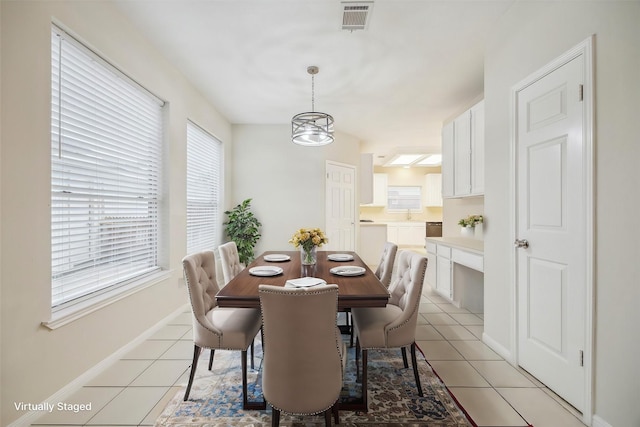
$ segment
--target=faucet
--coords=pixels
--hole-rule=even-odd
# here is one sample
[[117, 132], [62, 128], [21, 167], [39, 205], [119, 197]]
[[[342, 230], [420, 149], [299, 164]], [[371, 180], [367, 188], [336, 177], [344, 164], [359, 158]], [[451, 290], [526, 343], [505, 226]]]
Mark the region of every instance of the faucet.
[[411, 210], [409, 209], [407, 209], [407, 220], [411, 220]]

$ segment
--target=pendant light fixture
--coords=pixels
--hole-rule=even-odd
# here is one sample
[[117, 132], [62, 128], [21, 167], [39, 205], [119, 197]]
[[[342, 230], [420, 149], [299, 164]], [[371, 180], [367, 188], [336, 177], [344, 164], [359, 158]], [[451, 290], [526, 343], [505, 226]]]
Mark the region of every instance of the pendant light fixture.
[[305, 146], [320, 146], [329, 144], [334, 141], [333, 128], [334, 119], [331, 115], [324, 113], [314, 111], [314, 77], [319, 71], [318, 66], [309, 66], [306, 71], [312, 76], [312, 107], [311, 112], [302, 113], [295, 115], [292, 119], [292, 141], [297, 144]]

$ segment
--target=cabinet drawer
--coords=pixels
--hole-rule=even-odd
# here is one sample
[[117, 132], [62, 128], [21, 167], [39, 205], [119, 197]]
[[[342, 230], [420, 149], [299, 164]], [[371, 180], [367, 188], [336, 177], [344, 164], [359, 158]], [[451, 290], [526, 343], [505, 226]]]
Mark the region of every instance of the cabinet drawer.
[[445, 258], [450, 259], [451, 257], [451, 248], [447, 246], [439, 245], [437, 245], [437, 255]]
[[453, 249], [451, 253], [451, 258], [455, 263], [463, 265], [478, 271], [483, 272], [483, 257], [484, 256], [464, 251], [457, 249]]
[[428, 253], [437, 254], [437, 245], [434, 243], [430, 242], [426, 242], [426, 249]]

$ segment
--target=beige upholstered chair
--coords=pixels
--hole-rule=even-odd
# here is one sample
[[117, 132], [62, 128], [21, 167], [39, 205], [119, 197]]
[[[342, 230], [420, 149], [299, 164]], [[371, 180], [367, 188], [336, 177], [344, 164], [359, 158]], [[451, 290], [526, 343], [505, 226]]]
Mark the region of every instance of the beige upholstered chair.
[[236, 243], [233, 240], [219, 246], [218, 248], [221, 260], [222, 271], [225, 285], [246, 267], [240, 262]]
[[353, 323], [356, 333], [356, 362], [358, 366], [359, 352], [362, 348], [362, 359], [363, 366], [362, 385], [364, 404], [367, 405], [367, 373], [368, 349], [385, 348], [401, 348], [405, 368], [408, 367], [405, 347], [410, 346], [414, 375], [419, 396], [423, 396], [417, 367], [416, 354], [415, 334], [421, 294], [428, 259], [417, 253], [409, 251], [402, 251], [399, 256], [397, 276], [389, 288], [390, 298], [386, 307], [352, 308]]
[[251, 345], [251, 364], [253, 368], [253, 340], [261, 327], [261, 318], [259, 309], [235, 308], [224, 308], [218, 307], [215, 297], [219, 289], [216, 282], [215, 265], [215, 257], [213, 251], [205, 251], [187, 256], [182, 260], [183, 268], [192, 307], [193, 317], [194, 352], [190, 375], [184, 398], [187, 401], [193, 383], [198, 361], [202, 348], [207, 348], [211, 349], [209, 365], [211, 371], [215, 350], [237, 350], [242, 352], [242, 370], [243, 402], [244, 408], [265, 408], [265, 402], [253, 403], [248, 402], [247, 393], [247, 349]]
[[[380, 261], [374, 274], [382, 283], [385, 287], [389, 287], [392, 277], [392, 273], [398, 247], [397, 245], [391, 242], [386, 242], [383, 247]], [[350, 326], [350, 313], [346, 313], [347, 322], [347, 326], [349, 326], [350, 332], [350, 345], [353, 346], [353, 341], [354, 331], [353, 326]], [[350, 312], [350, 308], [344, 311]]]
[[391, 282], [393, 266], [394, 264], [398, 247], [397, 245], [391, 242], [386, 242], [383, 247], [380, 261], [377, 268], [375, 272], [376, 277], [382, 282], [384, 286], [388, 288]]
[[260, 284], [259, 290], [263, 321], [264, 354], [262, 386], [265, 399], [273, 408], [272, 426], [279, 426], [280, 412], [299, 415], [310, 415], [324, 412], [326, 426], [331, 425], [331, 411], [339, 424], [337, 405], [343, 382], [343, 361], [344, 347], [336, 322], [338, 291], [337, 285], [326, 285], [303, 289], [288, 288]]

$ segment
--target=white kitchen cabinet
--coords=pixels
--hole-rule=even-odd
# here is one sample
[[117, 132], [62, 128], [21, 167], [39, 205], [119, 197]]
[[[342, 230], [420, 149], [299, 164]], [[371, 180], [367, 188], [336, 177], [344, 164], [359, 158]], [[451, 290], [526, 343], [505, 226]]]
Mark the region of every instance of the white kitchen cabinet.
[[373, 199], [372, 203], [363, 205], [366, 206], [387, 206], [387, 187], [388, 183], [387, 174], [379, 173], [373, 173]]
[[387, 206], [387, 193], [388, 179], [387, 174], [379, 173], [374, 173], [374, 179], [373, 183], [374, 191], [373, 204], [376, 206]]
[[427, 257], [430, 263], [435, 261], [435, 271], [428, 272], [425, 280], [437, 292], [459, 307], [464, 307], [480, 313], [483, 309], [484, 271], [483, 243], [479, 241], [469, 241], [469, 239], [453, 238], [426, 238]]
[[373, 202], [373, 153], [361, 153], [360, 158], [360, 198], [360, 204], [363, 205], [372, 204]]
[[470, 194], [471, 186], [471, 112], [469, 110], [464, 113], [454, 120], [454, 196], [464, 196]]
[[454, 123], [450, 122], [443, 127], [442, 134], [442, 162], [441, 166], [442, 180], [442, 187], [441, 194], [443, 198], [454, 197]]
[[425, 207], [442, 207], [442, 175], [440, 174], [433, 173], [425, 175]]
[[485, 124], [484, 101], [482, 101], [471, 108], [471, 127], [472, 131], [471, 136], [471, 195], [480, 195], [484, 194], [484, 171], [485, 173], [484, 163], [485, 155], [484, 157]]
[[449, 198], [455, 198], [482, 195], [484, 191], [484, 102], [481, 101], [443, 127], [442, 142], [442, 178], [443, 184], [442, 197]]
[[426, 222], [394, 222], [387, 224], [387, 235], [388, 241], [392, 242], [400, 246], [417, 246], [421, 247], [424, 246], [424, 241], [426, 233]]
[[439, 293], [450, 300], [453, 300], [453, 292], [451, 268], [450, 252], [442, 251], [440, 246], [438, 246], [437, 263], [436, 290]]
[[437, 246], [432, 243], [428, 242], [426, 243], [427, 255], [427, 268], [425, 278], [425, 282], [435, 291], [437, 287], [437, 257], [436, 250]]

